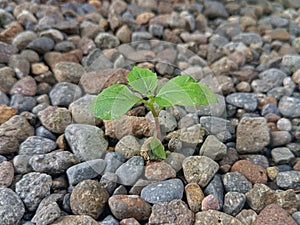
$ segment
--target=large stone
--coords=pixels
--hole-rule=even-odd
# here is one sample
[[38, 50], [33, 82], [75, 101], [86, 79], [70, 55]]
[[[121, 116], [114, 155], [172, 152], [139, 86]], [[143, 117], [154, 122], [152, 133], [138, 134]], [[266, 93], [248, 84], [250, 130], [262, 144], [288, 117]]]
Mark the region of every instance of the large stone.
[[238, 152], [241, 153], [256, 153], [262, 151], [266, 145], [268, 145], [270, 141], [270, 138], [269, 129], [266, 122], [266, 119], [261, 117], [250, 118], [248, 117], [244, 117], [238, 124], [236, 136], [237, 136], [236, 141], [236, 147]]
[[244, 225], [239, 220], [225, 213], [214, 210], [207, 210], [209, 211], [195, 213], [197, 214], [195, 216], [195, 221], [194, 225], [210, 225], [214, 224], [239, 225]]
[[66, 128], [65, 133], [65, 137], [72, 151], [81, 161], [85, 161], [90, 160], [103, 158], [105, 154], [108, 143], [104, 136], [104, 132], [99, 128], [95, 126], [82, 124], [71, 124]]
[[287, 117], [299, 117], [300, 115], [300, 100], [299, 98], [284, 96], [280, 99], [278, 106], [278, 108], [281, 114]]

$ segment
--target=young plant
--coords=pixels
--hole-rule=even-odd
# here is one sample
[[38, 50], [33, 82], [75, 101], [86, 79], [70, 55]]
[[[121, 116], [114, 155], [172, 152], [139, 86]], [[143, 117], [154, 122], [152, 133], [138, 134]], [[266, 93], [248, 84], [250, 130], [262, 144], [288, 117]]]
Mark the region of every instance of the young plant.
[[155, 123], [155, 131], [154, 136], [148, 146], [156, 157], [164, 159], [167, 157], [163, 146], [161, 142], [162, 137], [158, 118], [160, 110], [164, 107], [175, 106], [191, 106], [206, 105], [218, 102], [216, 95], [212, 92], [208, 86], [199, 83], [192, 77], [188, 75], [183, 75], [175, 77], [164, 84], [158, 87], [158, 83], [157, 74], [148, 69], [140, 68], [135, 66], [128, 75], [127, 78], [129, 86], [135, 91], [140, 93], [142, 98], [135, 94], [124, 84], [115, 84], [103, 90], [91, 103], [89, 107], [90, 111], [96, 116], [104, 120], [111, 120], [119, 118], [125, 114], [137, 103], [142, 103], [147, 106], [153, 115]]

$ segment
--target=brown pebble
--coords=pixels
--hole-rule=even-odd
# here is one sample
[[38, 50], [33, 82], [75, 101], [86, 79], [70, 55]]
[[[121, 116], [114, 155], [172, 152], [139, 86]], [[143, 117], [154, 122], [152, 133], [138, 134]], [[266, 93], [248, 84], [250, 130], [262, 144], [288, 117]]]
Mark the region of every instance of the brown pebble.
[[269, 204], [271, 205], [267, 205], [259, 214], [253, 225], [270, 225], [272, 224], [277, 225], [297, 225], [296, 221], [286, 212], [288, 211], [286, 211], [276, 204]]
[[127, 218], [125, 219], [124, 219], [120, 221], [120, 225], [140, 225], [140, 223], [134, 218]]
[[155, 14], [151, 12], [144, 12], [140, 14], [139, 14], [136, 19], [137, 23], [142, 25], [143, 24], [147, 24], [150, 20], [151, 19], [155, 16]]
[[219, 202], [215, 195], [210, 194], [210, 195], [207, 196], [203, 199], [201, 208], [203, 212], [204, 211], [213, 210], [218, 210], [219, 208]]
[[31, 71], [33, 75], [37, 75], [45, 73], [48, 71], [49, 71], [49, 67], [43, 63], [35, 63], [31, 64]]
[[266, 169], [261, 166], [254, 163], [250, 161], [246, 160], [240, 160], [236, 162], [232, 165], [231, 172], [238, 172], [242, 174], [253, 184], [257, 183], [261, 183], [266, 184], [267, 182], [267, 174]]
[[193, 212], [199, 212], [201, 209], [201, 204], [204, 198], [205, 197], [203, 192], [199, 185], [196, 183], [190, 183], [185, 186], [185, 188], [186, 196], [189, 207]]
[[169, 178], [175, 178], [176, 176], [176, 171], [168, 164], [162, 161], [163, 162], [156, 162], [146, 166], [145, 169], [145, 176], [148, 180], [152, 180], [161, 181], [165, 180]]
[[16, 94], [21, 94], [27, 96], [34, 96], [36, 93], [37, 89], [37, 85], [35, 79], [30, 76], [27, 76], [23, 78], [15, 83], [11, 89], [10, 92], [11, 95]]
[[0, 104], [0, 124], [4, 123], [8, 120], [13, 116], [17, 114], [18, 110], [14, 108], [10, 107], [9, 106]]
[[65, 149], [63, 150], [67, 149], [67, 142], [66, 142], [64, 134], [62, 134], [56, 139], [56, 143], [59, 149]]
[[266, 31], [266, 35], [267, 34], [271, 36], [273, 40], [285, 41], [289, 41], [290, 39], [290, 35], [287, 31], [286, 29], [278, 29], [274, 30]]

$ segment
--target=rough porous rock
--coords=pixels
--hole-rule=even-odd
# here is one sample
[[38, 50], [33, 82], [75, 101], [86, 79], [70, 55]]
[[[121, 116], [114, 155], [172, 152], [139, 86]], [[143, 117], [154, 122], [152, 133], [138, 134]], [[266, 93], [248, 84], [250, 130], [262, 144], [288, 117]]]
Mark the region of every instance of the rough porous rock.
[[65, 224], [72, 225], [84, 224], [87, 225], [99, 225], [99, 223], [91, 217], [87, 215], [66, 215], [68, 216], [63, 216], [61, 217], [50, 225], [67, 225]]
[[14, 168], [12, 163], [7, 161], [4, 161], [0, 163], [0, 188], [4, 188], [9, 187], [12, 183], [14, 176]]
[[212, 159], [213, 160], [217, 160], [215, 161], [222, 159], [224, 155], [225, 156], [227, 152], [227, 148], [226, 145], [219, 141], [215, 136], [211, 135], [209, 135], [205, 140], [200, 149], [199, 155], [206, 156]]
[[2, 124], [9, 120], [11, 117], [17, 114], [18, 110], [16, 109], [3, 104], [0, 104], [0, 124]]
[[25, 174], [16, 184], [16, 192], [20, 197], [29, 211], [33, 211], [36, 210], [39, 204], [42, 200], [46, 196], [50, 195], [50, 189], [52, 185], [52, 177], [44, 173], [32, 172], [31, 173]]
[[34, 155], [45, 154], [50, 152], [54, 150], [57, 146], [56, 142], [50, 139], [44, 137], [36, 136], [31, 136], [26, 139], [26, 140], [22, 142], [19, 148], [19, 154], [22, 155]]
[[145, 167], [145, 177], [149, 180], [154, 180], [159, 181], [166, 180], [170, 178], [175, 178], [176, 176], [176, 171], [168, 164], [162, 161], [163, 162], [158, 162], [150, 164]]
[[0, 188], [0, 203], [1, 201], [0, 210], [0, 223], [4, 225], [12, 225], [19, 224], [19, 223], [25, 212], [25, 208], [23, 203], [18, 194], [15, 193], [15, 192], [8, 188]]
[[162, 203], [158, 203], [153, 205], [151, 214], [149, 220], [149, 224], [170, 224], [179, 225], [183, 224], [188, 225], [192, 225], [194, 221], [194, 216], [193, 212], [189, 209], [185, 202], [181, 200], [171, 200], [173, 201]]
[[264, 147], [269, 144], [270, 140], [270, 136], [268, 127], [265, 118], [257, 117], [256, 118], [244, 117], [239, 123], [237, 127], [236, 137], [236, 147], [238, 152], [241, 153], [256, 153], [263, 150]]
[[193, 183], [198, 183], [201, 187], [205, 187], [213, 177], [215, 175], [219, 168], [219, 166], [216, 162], [209, 158], [205, 156], [191, 156], [186, 158], [183, 162], [183, 168], [184, 176], [188, 183], [195, 182]]
[[61, 107], [49, 106], [47, 108], [37, 113], [40, 120], [44, 127], [45, 127], [50, 131], [55, 133], [62, 134], [65, 130], [68, 125], [72, 123], [71, 115], [69, 111], [65, 108]]
[[117, 152], [123, 155], [125, 159], [129, 159], [135, 155], [139, 155], [141, 146], [137, 139], [132, 135], [127, 135], [123, 137], [122, 137], [115, 147], [115, 152]]
[[84, 68], [78, 63], [74, 62], [60, 62], [56, 64], [53, 72], [55, 77], [58, 82], [68, 82], [78, 84], [82, 76], [85, 72]]
[[109, 207], [113, 214], [116, 218], [121, 220], [127, 218], [134, 218], [138, 220], [146, 220], [149, 218], [151, 211], [151, 205], [144, 200], [144, 199], [137, 195], [115, 195], [111, 197], [110, 197], [108, 201]]
[[70, 205], [73, 213], [79, 215], [88, 215], [95, 219], [103, 212], [105, 204], [107, 203], [109, 196], [109, 195], [105, 189], [98, 181], [92, 180], [84, 180], [75, 186], [75, 187], [71, 194], [70, 201]]
[[104, 136], [104, 132], [99, 128], [95, 126], [82, 124], [72, 124], [66, 127], [65, 133], [65, 137], [72, 151], [81, 161], [85, 161], [90, 160], [103, 158], [105, 154], [108, 143]]

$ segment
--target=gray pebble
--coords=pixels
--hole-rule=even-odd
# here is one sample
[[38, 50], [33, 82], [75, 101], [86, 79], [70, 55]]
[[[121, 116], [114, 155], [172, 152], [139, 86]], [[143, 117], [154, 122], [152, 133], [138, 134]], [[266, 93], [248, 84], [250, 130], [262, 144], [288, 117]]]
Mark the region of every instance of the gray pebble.
[[72, 185], [74, 185], [84, 180], [91, 179], [95, 178], [96, 177], [101, 174], [104, 170], [106, 165], [106, 162], [102, 159], [94, 159], [96, 160], [91, 160], [69, 167], [66, 172], [68, 179], [69, 183]]
[[151, 33], [147, 32], [133, 32], [132, 35], [131, 40], [134, 42], [141, 41], [150, 40], [152, 37]]
[[16, 184], [16, 192], [20, 197], [29, 211], [33, 211], [36, 210], [39, 204], [43, 198], [49, 195], [50, 195], [50, 189], [52, 185], [52, 177], [44, 173], [30, 172], [32, 173], [25, 174]]
[[226, 145], [219, 141], [215, 136], [211, 135], [209, 135], [205, 140], [200, 149], [199, 155], [206, 156], [212, 159], [213, 160], [221, 160], [226, 153], [227, 153], [227, 149]]
[[273, 161], [277, 164], [287, 164], [291, 162], [295, 157], [293, 153], [288, 149], [290, 148], [284, 147], [279, 147], [271, 150], [271, 153]]
[[135, 183], [140, 177], [143, 174], [144, 170], [144, 161], [142, 157], [140, 156], [134, 156], [131, 158], [119, 167], [115, 172], [118, 176], [118, 182], [123, 185], [129, 186], [130, 185], [134, 185]]
[[263, 42], [261, 36], [258, 34], [253, 32], [249, 32], [247, 33], [241, 33], [235, 36], [234, 36], [232, 40], [236, 42], [241, 42], [245, 44], [245, 45], [249, 45], [253, 44], [257, 45], [262, 46]]
[[[164, 133], [170, 132], [174, 130], [177, 126], [177, 123], [175, 117], [170, 113], [164, 110], [161, 110], [159, 114], [158, 118], [161, 128], [161, 132]], [[150, 112], [144, 117], [154, 122], [154, 118], [151, 112]]]
[[300, 156], [300, 143], [290, 143], [285, 146], [288, 147], [295, 156], [298, 157]]
[[99, 224], [104, 225], [119, 225], [119, 221], [115, 219], [112, 215], [110, 215], [106, 216], [103, 220], [101, 220]]
[[19, 196], [13, 191], [11, 189], [7, 188], [0, 188], [0, 203], [1, 201], [0, 210], [0, 224], [5, 225], [12, 225], [19, 224], [19, 223], [25, 212], [25, 208], [23, 203]]
[[231, 172], [224, 174], [224, 176], [222, 178], [225, 190], [228, 192], [234, 192], [245, 193], [251, 189], [252, 187], [252, 183], [248, 180], [247, 180], [245, 176], [238, 172]]
[[94, 40], [97, 47], [101, 49], [112, 48], [113, 48], [117, 47], [120, 43], [120, 42], [117, 37], [116, 37], [113, 35], [112, 34], [103, 32], [104, 33], [99, 33], [95, 38], [95, 40]]
[[139, 155], [140, 153], [141, 146], [137, 139], [132, 135], [127, 135], [123, 137], [122, 137], [116, 145], [115, 148], [115, 152], [117, 152], [123, 155], [125, 159], [129, 159], [135, 155]]
[[50, 174], [57, 174], [62, 173], [67, 169], [73, 165], [78, 163], [79, 161], [77, 157], [73, 154], [68, 151], [59, 151], [55, 152], [52, 152], [47, 154], [39, 155], [35, 155], [30, 158], [29, 163], [34, 171], [37, 172], [45, 173]]
[[243, 193], [235, 192], [229, 192], [225, 194], [224, 200], [223, 211], [228, 214], [234, 216], [236, 216], [242, 209], [246, 201], [246, 197]]
[[48, 52], [54, 48], [54, 44], [55, 44], [53, 40], [47, 37], [40, 37], [31, 41], [27, 46], [27, 48], [35, 51], [42, 55], [43, 54], [47, 52]]
[[101, 183], [110, 195], [114, 192], [117, 186], [118, 178], [118, 176], [114, 173], [109, 172], [105, 172], [102, 176], [99, 182], [100, 182], [100, 185]]
[[62, 41], [58, 43], [57, 43], [54, 48], [55, 51], [62, 52], [68, 52], [73, 50], [77, 48], [76, 47], [74, 43], [70, 41]]
[[22, 56], [20, 55], [12, 55], [9, 59], [9, 65], [14, 71], [16, 75], [19, 79], [23, 78], [29, 75], [30, 69], [30, 64], [28, 60]]
[[13, 159], [13, 164], [15, 172], [19, 174], [25, 174], [33, 171], [29, 163], [29, 161], [31, 157], [30, 155], [16, 155]]
[[103, 158], [105, 154], [108, 143], [104, 136], [104, 132], [99, 128], [95, 126], [88, 125], [82, 124], [71, 124], [66, 128], [65, 133], [65, 137], [71, 149], [76, 156], [82, 161], [86, 161], [90, 160]]
[[186, 157], [182, 154], [174, 152], [170, 153], [172, 154], [169, 154], [165, 160], [166, 163], [168, 164], [177, 172], [182, 169], [182, 164], [185, 158]]
[[78, 63], [72, 62], [59, 62], [55, 65], [54, 72], [53, 70], [54, 74], [55, 77], [58, 82], [68, 82], [76, 84], [78, 84], [82, 75], [85, 73], [85, 68], [84, 70], [83, 66]]
[[288, 77], [287, 76], [285, 73], [278, 69], [272, 68], [267, 70], [266, 70], [262, 72], [259, 74], [259, 78], [266, 81], [270, 86], [271, 88], [281, 86], [283, 82], [284, 78]]
[[67, 107], [73, 102], [82, 96], [82, 92], [80, 88], [80, 87], [74, 84], [66, 82], [60, 82], [55, 85], [50, 92], [49, 95], [52, 105], [57, 106]]
[[226, 18], [228, 17], [228, 13], [224, 5], [219, 2], [211, 1], [206, 1], [204, 5], [204, 16], [205, 14], [208, 18], [213, 19], [220, 17], [222, 18]]
[[283, 96], [280, 100], [278, 106], [278, 108], [281, 114], [287, 117], [299, 117], [300, 115], [300, 100], [299, 98]]
[[253, 111], [257, 108], [257, 100], [255, 94], [251, 93], [234, 93], [232, 94], [231, 94], [226, 97], [226, 100], [228, 103], [238, 107], [243, 108], [246, 110]]
[[0, 104], [8, 105], [9, 103], [9, 99], [5, 93], [1, 91], [0, 92]]
[[285, 172], [279, 172], [276, 178], [276, 183], [280, 188], [285, 189], [290, 189], [299, 190], [300, 188], [300, 175], [299, 171], [287, 171]]
[[36, 33], [32, 31], [23, 31], [15, 36], [12, 42], [12, 44], [18, 48], [18, 49], [22, 49], [26, 48], [27, 45], [32, 41], [38, 37]]
[[299, 69], [300, 69], [300, 56], [296, 55], [284, 55], [282, 59], [282, 66], [287, 68], [289, 71], [290, 72], [294, 72]]
[[56, 142], [50, 139], [44, 137], [36, 136], [30, 136], [23, 142], [21, 144], [19, 148], [19, 154], [22, 155], [32, 155], [45, 154], [50, 152], [54, 150], [57, 146]]
[[51, 132], [44, 127], [45, 126], [41, 126], [37, 128], [36, 128], [35, 132], [37, 136], [47, 138], [52, 140], [56, 140], [56, 136]]
[[161, 202], [169, 202], [175, 199], [181, 199], [183, 196], [184, 186], [181, 180], [179, 179], [172, 179], [164, 181], [163, 181], [147, 185], [147, 186], [142, 189], [141, 193], [141, 197], [144, 199], [148, 202], [153, 204]]
[[10, 106], [17, 109], [18, 109], [19, 112], [30, 111], [33, 109], [36, 104], [36, 101], [34, 97], [26, 96], [24, 96], [20, 94], [15, 94], [11, 96]]
[[215, 196], [218, 200], [219, 204], [219, 208], [217, 209], [221, 209], [223, 206], [224, 190], [222, 180], [220, 175], [218, 174], [217, 173], [206, 187], [205, 186], [204, 193], [206, 196], [211, 195]]
[[125, 162], [125, 159], [123, 155], [117, 152], [107, 152], [104, 159], [105, 160], [107, 165], [106, 164], [105, 172], [110, 172], [114, 173], [119, 167], [120, 166]]

